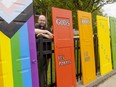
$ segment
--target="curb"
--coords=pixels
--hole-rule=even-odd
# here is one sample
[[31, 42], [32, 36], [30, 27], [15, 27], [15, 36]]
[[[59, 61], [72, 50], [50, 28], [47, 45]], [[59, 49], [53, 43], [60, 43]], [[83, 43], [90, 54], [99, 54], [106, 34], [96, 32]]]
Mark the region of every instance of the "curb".
[[97, 76], [97, 79], [86, 85], [82, 85], [82, 82], [81, 81], [77, 83], [77, 87], [96, 87], [101, 83], [102, 83], [107, 79], [113, 75], [116, 74], [116, 70], [112, 70], [111, 72], [103, 76]]

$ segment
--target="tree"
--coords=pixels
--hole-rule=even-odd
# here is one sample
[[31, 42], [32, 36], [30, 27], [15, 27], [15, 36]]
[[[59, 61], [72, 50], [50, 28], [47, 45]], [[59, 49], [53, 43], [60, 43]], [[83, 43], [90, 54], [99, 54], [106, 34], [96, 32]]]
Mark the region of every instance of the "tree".
[[[49, 22], [48, 23], [48, 24], [50, 27], [52, 22], [51, 17], [51, 9], [52, 7], [56, 7], [66, 9], [72, 10], [73, 14], [76, 15], [76, 10], [78, 9], [76, 9], [72, 0], [40, 0], [42, 1], [38, 0], [34, 0], [34, 4], [35, 14], [42, 14], [47, 15], [48, 18], [47, 18]], [[76, 16], [73, 16], [73, 18], [76, 19]], [[74, 23], [77, 21], [75, 19], [75, 22]]]
[[[85, 0], [87, 1], [83, 0], [34, 0], [35, 15], [36, 14], [45, 14], [48, 18], [48, 22], [49, 20], [48, 25], [50, 26], [52, 25], [51, 14], [51, 7], [56, 7], [60, 8], [67, 9], [71, 10], [73, 14], [73, 25], [76, 29], [77, 27], [77, 10], [80, 10], [90, 12], [92, 13], [93, 17], [93, 18], [97, 19], [94, 17], [98, 14], [102, 15], [102, 12], [100, 11], [101, 7], [102, 7], [107, 4], [110, 4], [116, 2], [116, 0]], [[95, 24], [95, 20], [93, 20], [94, 26]]]
[[92, 12], [92, 13], [97, 10], [102, 9], [100, 8], [107, 4], [111, 4], [115, 2], [116, 2], [116, 0], [85, 0], [87, 1], [81, 0], [73, 0], [74, 4], [76, 8], [84, 11]]

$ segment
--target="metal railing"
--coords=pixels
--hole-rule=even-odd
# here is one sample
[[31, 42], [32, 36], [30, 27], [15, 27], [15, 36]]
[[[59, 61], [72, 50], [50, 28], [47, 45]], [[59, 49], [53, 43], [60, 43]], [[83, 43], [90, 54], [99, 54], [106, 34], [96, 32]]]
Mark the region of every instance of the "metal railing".
[[[41, 36], [42, 37], [40, 37], [36, 39], [37, 47], [37, 52], [38, 58], [43, 58], [43, 56], [44, 55], [52, 54], [50, 55], [52, 55], [49, 62], [49, 66], [48, 63], [46, 67], [48, 67], [46, 71], [46, 75], [45, 73], [46, 79], [46, 87], [55, 87], [56, 83], [55, 82], [55, 69], [54, 65], [55, 67], [54, 60], [54, 52], [53, 45], [54, 45], [52, 40], [50, 39], [46, 39]], [[81, 66], [81, 59], [80, 50], [80, 46], [79, 37], [74, 37], [74, 50], [75, 62], [76, 70], [76, 74], [77, 82], [79, 79], [80, 81], [82, 77]], [[94, 35], [93, 40], [94, 38], [94, 47], [95, 59], [96, 69], [96, 73], [100, 72], [99, 71], [98, 56], [98, 44], [97, 35]], [[51, 43], [51, 48], [53, 49], [47, 49], [48, 45], [47, 47], [47, 43]], [[47, 60], [47, 58], [44, 58], [45, 59]]]

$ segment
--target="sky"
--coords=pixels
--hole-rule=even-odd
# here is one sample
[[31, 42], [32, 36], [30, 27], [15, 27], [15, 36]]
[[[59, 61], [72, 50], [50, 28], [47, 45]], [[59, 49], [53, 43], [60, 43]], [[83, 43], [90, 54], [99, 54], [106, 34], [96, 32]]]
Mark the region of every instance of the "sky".
[[105, 11], [102, 13], [109, 15], [107, 16], [115, 17], [116, 19], [116, 3], [112, 3], [114, 4], [109, 4], [105, 5], [102, 9]]

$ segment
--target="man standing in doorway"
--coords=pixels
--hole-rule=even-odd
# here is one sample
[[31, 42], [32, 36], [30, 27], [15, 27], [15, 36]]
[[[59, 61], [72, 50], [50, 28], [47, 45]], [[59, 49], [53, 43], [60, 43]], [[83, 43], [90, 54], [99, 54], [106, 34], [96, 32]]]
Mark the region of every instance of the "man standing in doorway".
[[[53, 38], [53, 34], [51, 33], [50, 29], [46, 27], [46, 17], [44, 15], [40, 15], [38, 18], [38, 25], [35, 26], [35, 29], [36, 39], [42, 37], [44, 39], [52, 39]], [[39, 71], [39, 75], [40, 87], [46, 87], [47, 82], [46, 84], [47, 79], [46, 76], [48, 66], [49, 58], [51, 58], [51, 54], [46, 54], [42, 56], [44, 57], [42, 59], [38, 54], [38, 61]], [[47, 49], [51, 49], [51, 42], [50, 42], [48, 43], [47, 44]], [[45, 47], [46, 43], [43, 43], [43, 50], [46, 49], [46, 45]], [[39, 46], [36, 48], [40, 48], [39, 47], [40, 46], [42, 45], [38, 43], [37, 46]]]

